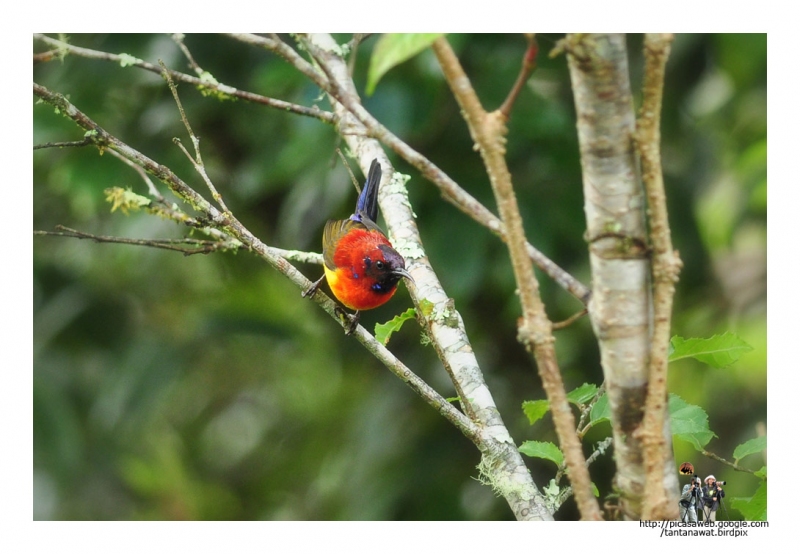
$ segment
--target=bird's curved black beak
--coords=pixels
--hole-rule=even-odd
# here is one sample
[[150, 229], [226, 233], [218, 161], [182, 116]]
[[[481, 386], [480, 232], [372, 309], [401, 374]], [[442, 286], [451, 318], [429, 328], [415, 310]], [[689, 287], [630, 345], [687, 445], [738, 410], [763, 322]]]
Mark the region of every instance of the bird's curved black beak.
[[401, 277], [409, 279], [412, 283], [416, 283], [415, 282], [413, 278], [408, 271], [404, 268], [396, 268], [392, 269], [392, 274], [401, 276]]

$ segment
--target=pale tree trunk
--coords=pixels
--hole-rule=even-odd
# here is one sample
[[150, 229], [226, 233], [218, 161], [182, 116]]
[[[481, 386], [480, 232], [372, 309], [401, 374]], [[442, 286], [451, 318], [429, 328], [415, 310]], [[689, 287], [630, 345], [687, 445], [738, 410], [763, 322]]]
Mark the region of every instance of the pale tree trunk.
[[[598, 340], [611, 414], [615, 461], [617, 465], [615, 484], [620, 494], [620, 508], [625, 518], [640, 519], [645, 493], [645, 468], [642, 442], [636, 434], [642, 424], [647, 393], [652, 329], [651, 267], [645, 218], [645, 199], [636, 159], [633, 140], [636, 124], [628, 74], [628, 66], [624, 35], [569, 35], [565, 42], [576, 107], [587, 224], [586, 238], [589, 243], [593, 293], [589, 308], [593, 328]], [[664, 491], [673, 491], [675, 507], [677, 503], [678, 482], [671, 450], [667, 448], [662, 461]], [[672, 445], [668, 417], [664, 419], [663, 431], [665, 444]]]

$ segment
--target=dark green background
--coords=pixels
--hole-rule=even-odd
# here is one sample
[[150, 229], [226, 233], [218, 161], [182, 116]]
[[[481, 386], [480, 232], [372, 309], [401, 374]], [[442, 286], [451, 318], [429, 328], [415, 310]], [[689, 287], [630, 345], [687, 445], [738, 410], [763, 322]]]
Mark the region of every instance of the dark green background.
[[[34, 237], [34, 519], [511, 519], [506, 503], [476, 481], [479, 455], [473, 445], [342, 331], [340, 327], [269, 266], [248, 253], [184, 257], [178, 253], [52, 237]], [[687, 359], [671, 366], [670, 390], [705, 409], [717, 436], [707, 448], [726, 458], [766, 420], [766, 35], [677, 35], [668, 64], [663, 113], [663, 160], [674, 244], [685, 263], [675, 300], [674, 333], [689, 338], [733, 330], [755, 348], [732, 368], [717, 371]], [[178, 87], [187, 115], [200, 138], [208, 173], [238, 218], [265, 243], [283, 248], [318, 251], [324, 220], [350, 214], [356, 194], [334, 151], [340, 143], [333, 129], [319, 121], [239, 101], [218, 101], [183, 83]], [[520, 408], [524, 400], [545, 398], [534, 365], [515, 338], [519, 309], [506, 249], [499, 240], [441, 199], [437, 189], [390, 152], [396, 170], [410, 174], [409, 194], [429, 259], [463, 317], [482, 370], [515, 441], [556, 439], [549, 416], [530, 427]], [[508, 159], [530, 241], [568, 271], [590, 285], [574, 109], [565, 57], [547, 57], [560, 35], [540, 35], [539, 66], [514, 108], [509, 126]], [[34, 81], [62, 94], [109, 132], [173, 171], [205, 195], [204, 185], [171, 138], [189, 142], [166, 84], [155, 74], [105, 61], [71, 57], [34, 66]], [[494, 211], [493, 197], [482, 164], [430, 50], [390, 71], [364, 103], [370, 112]], [[50, 230], [58, 224], [97, 234], [142, 238], [180, 237], [186, 229], [144, 213], [112, 213], [102, 191], [113, 185], [148, 194], [140, 177], [116, 158], [90, 147], [34, 151], [34, 229]], [[279, 57], [221, 35], [188, 35], [185, 41], [197, 62], [223, 84], [301, 104], [329, 107], [321, 92]], [[448, 36], [486, 108], [500, 105], [515, 79], [526, 44], [522, 35], [452, 35]], [[71, 44], [135, 57], [192, 73], [169, 35], [70, 35]], [[587, 317], [556, 335], [559, 360], [568, 389], [602, 380], [597, 348]], [[456, 395], [432, 348], [421, 345], [413, 321], [392, 338], [389, 348], [444, 396]], [[693, 461], [699, 473], [729, 480], [728, 498], [753, 495], [759, 480], [702, 457], [685, 443], [676, 442], [676, 462]], [[45, 104], [34, 104], [34, 144], [79, 139], [84, 132]], [[539, 273], [543, 299], [552, 320], [565, 319], [581, 308], [579, 303]], [[403, 287], [390, 303], [361, 317], [368, 329], [411, 306]], [[631, 75], [637, 104], [642, 71], [641, 36], [629, 37]], [[590, 468], [603, 498], [609, 492], [613, 464], [609, 453]], [[374, 36], [359, 48], [354, 80], [362, 92]], [[528, 460], [536, 483], [544, 487], [555, 472], [552, 462]], [[606, 423], [587, 436], [586, 451], [610, 432]], [[571, 499], [555, 516], [564, 520], [577, 517]], [[300, 266], [310, 279], [320, 275], [320, 266]], [[753, 455], [742, 463], [756, 470], [764, 461]], [[34, 40], [36, 53], [49, 48]]]

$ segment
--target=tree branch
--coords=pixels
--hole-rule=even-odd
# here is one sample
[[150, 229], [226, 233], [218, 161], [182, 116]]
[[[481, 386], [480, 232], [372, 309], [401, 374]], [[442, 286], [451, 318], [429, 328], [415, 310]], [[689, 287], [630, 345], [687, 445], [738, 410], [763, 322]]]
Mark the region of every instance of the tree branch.
[[[442, 287], [427, 258], [414, 220], [403, 179], [395, 173], [390, 179], [389, 186], [381, 186], [379, 200], [393, 244], [409, 263], [408, 268], [417, 284], [409, 290], [420, 315], [419, 303], [422, 298], [434, 304], [432, 312], [423, 322], [440, 359], [452, 380], [464, 410], [483, 432], [481, 440], [474, 442], [483, 455], [480, 467], [484, 477], [507, 501], [519, 520], [548, 520], [552, 518], [500, 416], [473, 352], [460, 315]], [[339, 47], [328, 34], [301, 36], [303, 44], [325, 74], [331, 86], [331, 101], [340, 120], [339, 132], [356, 155], [362, 168], [366, 169], [371, 159], [378, 156], [386, 174], [391, 175], [390, 166], [377, 141], [368, 138], [368, 131], [357, 112], [364, 114], [346, 64], [339, 54]]]
[[[629, 519], [641, 519], [642, 501], [651, 490], [646, 489], [642, 442], [633, 433], [642, 425], [649, 373], [651, 323], [650, 268], [644, 220], [644, 200], [632, 143], [635, 127], [624, 35], [569, 35], [558, 47], [566, 51], [575, 99], [581, 157], [593, 291], [589, 311], [594, 331], [598, 339], [610, 408], [617, 469], [616, 485], [619, 490], [622, 511]], [[664, 490], [678, 490], [677, 474], [673, 471], [663, 474]], [[661, 431], [669, 441], [668, 420]], [[663, 465], [672, 464], [670, 454]]]
[[[228, 236], [242, 243], [245, 247], [259, 256], [288, 279], [300, 290], [306, 290], [312, 283], [282, 256], [281, 251], [266, 245], [254, 236], [230, 213], [223, 214], [185, 183], [166, 167], [159, 164], [108, 133], [79, 110], [60, 94], [34, 83], [34, 94], [57, 108], [59, 113], [70, 119], [87, 131], [99, 150], [112, 149], [166, 184], [170, 189], [200, 212], [203, 218], [209, 220]], [[362, 327], [358, 326], [353, 334], [362, 345], [438, 412], [461, 431], [469, 439], [479, 445], [493, 442], [487, 438], [487, 430], [481, 428], [454, 407], [407, 367]], [[319, 290], [312, 300], [323, 308], [332, 318], [341, 324], [336, 303]], [[487, 448], [492, 448], [493, 444], [488, 444]]]
[[731, 462], [723, 458], [712, 452], [704, 450], [700, 450], [701, 454], [712, 459], [729, 466], [738, 471], [750, 473], [755, 475], [756, 471], [743, 467], [733, 462]]
[[671, 441], [664, 431], [667, 421], [667, 373], [672, 307], [675, 287], [682, 264], [672, 246], [661, 165], [660, 144], [660, 118], [665, 68], [673, 36], [668, 34], [646, 34], [644, 39], [645, 71], [643, 89], [643, 102], [638, 120], [635, 141], [641, 162], [643, 183], [647, 194], [651, 241], [653, 245], [652, 269], [654, 286], [653, 299], [654, 320], [649, 363], [649, 379], [644, 420], [636, 435], [643, 442], [646, 477], [642, 518], [649, 520], [668, 520], [678, 516], [674, 491], [665, 490], [664, 471], [673, 471]]
[[[335, 80], [329, 80], [327, 75], [319, 77], [315, 69], [279, 39], [267, 39], [255, 35], [235, 36], [282, 54], [301, 71], [310, 77], [334, 99], [342, 104], [357, 120], [363, 126], [361, 132], [379, 140], [417, 169], [430, 182], [437, 186], [446, 200], [505, 242], [507, 240], [505, 227], [502, 221], [461, 187], [439, 168], [424, 156], [409, 146], [375, 119], [359, 102], [357, 94], [353, 96], [346, 94]], [[560, 267], [530, 244], [526, 243], [527, 253], [538, 267], [561, 287], [583, 303], [587, 303], [591, 294], [591, 290]]]
[[523, 225], [505, 158], [506, 116], [499, 111], [489, 113], [485, 111], [453, 51], [445, 38], [438, 38], [432, 46], [452, 91], [457, 100], [486, 167], [507, 235], [507, 243], [519, 294], [523, 315], [517, 337], [533, 355], [546, 392], [554, 422], [580, 511], [583, 519], [602, 520], [600, 510], [592, 492], [591, 483], [581, 445], [575, 430], [575, 420], [569, 405], [555, 354], [552, 325], [545, 312], [531, 260], [527, 253]]
[[[244, 245], [231, 242], [204, 240], [188, 238], [172, 239], [135, 239], [120, 237], [96, 235], [71, 229], [58, 224], [53, 231], [34, 230], [34, 235], [71, 237], [81, 239], [89, 239], [98, 243], [112, 243], [145, 246], [180, 252], [187, 256], [195, 254], [205, 254], [222, 250], [236, 250]], [[194, 248], [182, 247], [181, 244], [198, 245]]]
[[35, 145], [33, 146], [33, 150], [36, 150], [50, 148], [78, 147], [92, 145], [93, 143], [90, 137], [84, 137], [84, 139], [77, 141], [55, 142], [51, 142]]
[[229, 34], [228, 36], [244, 43], [263, 48], [268, 50], [280, 56], [313, 82], [324, 91], [329, 92], [330, 88], [330, 84], [326, 76], [303, 58], [293, 49], [279, 38], [277, 34], [273, 34], [268, 38], [253, 34]]
[[535, 70], [538, 53], [538, 44], [533, 34], [526, 35], [529, 45], [525, 53], [518, 77], [508, 96], [501, 106], [498, 110], [505, 118], [509, 118], [511, 111], [516, 100], [531, 74]]
[[[210, 74], [204, 79], [173, 70], [167, 70], [174, 80], [190, 84], [202, 91], [206, 90], [255, 103], [265, 105], [280, 110], [292, 112], [301, 115], [318, 119], [329, 124], [336, 124], [333, 114], [314, 107], [310, 108], [240, 90], [230, 86], [216, 82]], [[34, 34], [34, 38], [57, 48], [61, 56], [71, 54], [91, 59], [98, 59], [120, 64], [122, 67], [131, 66], [137, 67], [160, 75], [162, 71], [159, 66], [140, 60], [128, 55], [119, 55], [78, 47], [52, 38], [42, 34]], [[48, 60], [55, 58], [51, 56]]]
[[[208, 176], [201, 156], [199, 144], [199, 139], [193, 131], [186, 116], [175, 85], [171, 78], [167, 69], [161, 60], [158, 61], [162, 69], [162, 76], [167, 82], [175, 101], [183, 123], [192, 141], [195, 152], [194, 159], [183, 146], [179, 139], [173, 139], [193, 165], [194, 169], [201, 177], [206, 184], [214, 199], [226, 214], [230, 214], [230, 210], [228, 209], [219, 193]], [[186, 49], [187, 55], [191, 57]], [[180, 44], [185, 48], [182, 42]]]

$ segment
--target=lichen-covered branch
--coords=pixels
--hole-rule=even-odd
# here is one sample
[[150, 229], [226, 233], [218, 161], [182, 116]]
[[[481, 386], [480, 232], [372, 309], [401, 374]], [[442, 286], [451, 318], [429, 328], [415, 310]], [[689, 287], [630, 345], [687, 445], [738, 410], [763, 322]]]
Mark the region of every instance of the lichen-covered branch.
[[[552, 517], [503, 422], [474, 355], [461, 317], [439, 281], [425, 253], [403, 183], [392, 177], [390, 187], [382, 186], [379, 200], [393, 244], [409, 263], [409, 270], [417, 284], [409, 290], [416, 305], [423, 299], [433, 303], [432, 313], [422, 321], [442, 362], [451, 377], [465, 412], [483, 432], [475, 443], [484, 455], [480, 467], [484, 478], [505, 498], [517, 518], [521, 520], [548, 520]], [[365, 170], [373, 157], [380, 157], [385, 173], [390, 166], [377, 141], [371, 137], [354, 108], [361, 106], [345, 60], [340, 56], [340, 49], [331, 36], [326, 34], [314, 34], [303, 38], [303, 44], [323, 71], [331, 85], [331, 101], [340, 120], [340, 133]]]
[[[283, 251], [268, 246], [258, 239], [229, 212], [222, 212], [207, 201], [170, 170], [110, 134], [72, 104], [62, 95], [34, 83], [34, 94], [85, 130], [95, 146], [101, 150], [111, 150], [133, 163], [168, 186], [171, 190], [200, 214], [199, 218], [206, 220], [212, 226], [259, 256], [293, 283], [300, 290], [305, 290], [312, 284], [306, 277], [282, 256]], [[357, 340], [391, 371], [472, 441], [482, 443], [485, 431], [459, 411], [415, 374], [361, 326], [353, 333]], [[319, 292], [312, 299], [338, 322], [337, 305], [325, 294]]]

